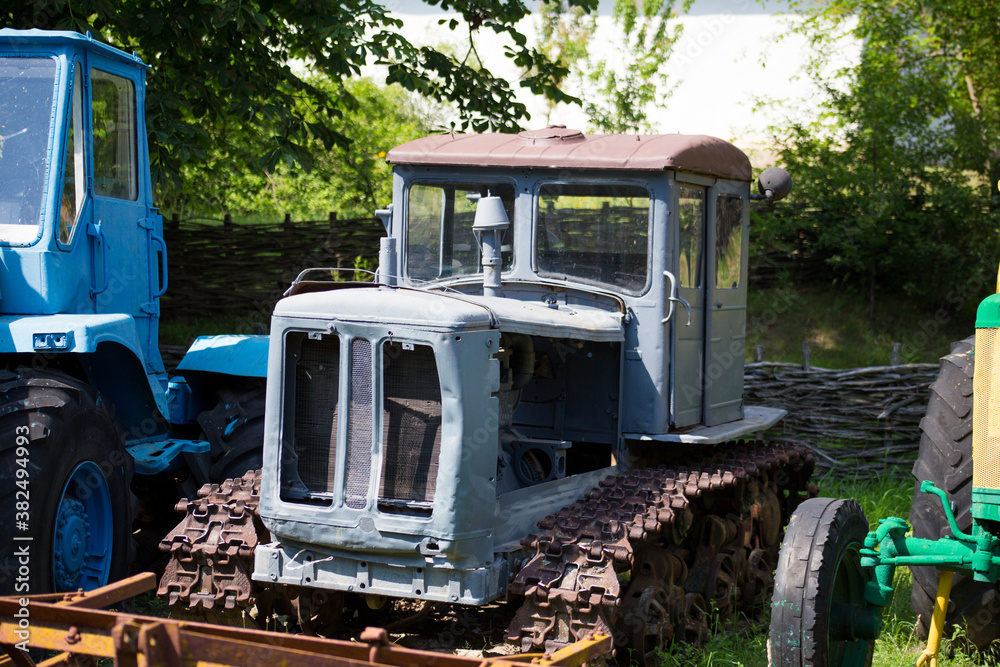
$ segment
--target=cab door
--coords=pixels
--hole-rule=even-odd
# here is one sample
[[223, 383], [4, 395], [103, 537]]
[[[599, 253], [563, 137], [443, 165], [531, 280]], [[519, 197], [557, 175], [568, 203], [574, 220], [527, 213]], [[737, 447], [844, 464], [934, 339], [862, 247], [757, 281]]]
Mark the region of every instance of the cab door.
[[[676, 285], [676, 295], [690, 306], [690, 314], [680, 301], [674, 301], [674, 312], [670, 321], [671, 331], [671, 412], [673, 426], [679, 428], [702, 423], [704, 390], [702, 371], [704, 367], [706, 254], [707, 188], [703, 185], [677, 181], [675, 207], [678, 251], [673, 254], [672, 272]], [[667, 288], [671, 288], [669, 276]]]
[[711, 426], [742, 418], [743, 372], [746, 341], [746, 318], [749, 214], [747, 184], [719, 181], [708, 193], [707, 217], [708, 221], [706, 295], [706, 316], [707, 330], [705, 368], [705, 405], [704, 424]]
[[141, 85], [140, 73], [134, 68], [121, 67], [116, 63], [92, 56], [89, 69], [91, 102], [90, 111], [92, 134], [91, 190], [93, 201], [93, 222], [88, 226], [87, 233], [93, 246], [94, 262], [92, 291], [98, 313], [124, 313], [134, 316], [140, 338], [145, 343], [149, 337], [151, 320], [158, 316], [157, 302], [152, 298], [156, 288], [153, 270], [158, 266], [151, 250], [155, 222], [150, 213], [138, 133], [141, 129], [139, 104]]

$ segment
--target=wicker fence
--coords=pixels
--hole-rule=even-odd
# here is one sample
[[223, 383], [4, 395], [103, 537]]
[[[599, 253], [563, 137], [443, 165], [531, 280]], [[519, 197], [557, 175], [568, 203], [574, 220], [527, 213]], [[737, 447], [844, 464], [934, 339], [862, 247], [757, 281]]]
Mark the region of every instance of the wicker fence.
[[332, 212], [327, 220], [293, 222], [288, 215], [283, 222], [244, 225], [234, 224], [228, 216], [221, 220], [179, 220], [175, 217], [165, 220], [164, 234], [168, 249], [169, 289], [160, 302], [163, 317], [207, 317], [260, 315], [264, 321], [268, 319], [275, 303], [300, 271], [309, 267], [354, 266], [358, 256], [374, 265], [378, 252], [379, 238], [385, 235], [381, 223], [374, 219], [340, 219]]
[[819, 467], [836, 475], [850, 477], [877, 474], [907, 475], [918, 452], [920, 437], [919, 425], [927, 405], [929, 386], [937, 374], [937, 364], [912, 364], [838, 370], [805, 367], [801, 364], [758, 362], [745, 365], [745, 403], [787, 409], [788, 417], [767, 435], [776, 439], [804, 443], [815, 453]]

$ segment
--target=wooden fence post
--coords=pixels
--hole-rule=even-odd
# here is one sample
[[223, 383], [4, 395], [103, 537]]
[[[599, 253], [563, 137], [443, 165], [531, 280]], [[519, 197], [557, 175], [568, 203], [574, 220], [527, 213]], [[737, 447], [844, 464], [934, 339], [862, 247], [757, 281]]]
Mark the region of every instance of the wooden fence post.
[[802, 344], [803, 364], [802, 366], [803, 370], [807, 371], [811, 369], [810, 362], [810, 347], [808, 341], [803, 341]]
[[179, 229], [179, 215], [176, 213], [172, 213], [170, 220], [170, 229], [175, 230]]
[[764, 346], [761, 344], [759, 344], [754, 346], [754, 356], [755, 362], [764, 362]]
[[901, 343], [895, 341], [892, 345], [890, 364], [892, 366], [896, 366], [900, 365], [901, 361]]
[[337, 212], [331, 211], [329, 214], [329, 226], [332, 231], [336, 231], [338, 227], [338, 221]]
[[233, 225], [232, 218], [231, 214], [228, 213], [224, 214], [223, 225], [226, 230], [229, 231], [231, 230]]
[[290, 213], [286, 213], [284, 217], [283, 226], [285, 230], [289, 230], [292, 225], [292, 217]]

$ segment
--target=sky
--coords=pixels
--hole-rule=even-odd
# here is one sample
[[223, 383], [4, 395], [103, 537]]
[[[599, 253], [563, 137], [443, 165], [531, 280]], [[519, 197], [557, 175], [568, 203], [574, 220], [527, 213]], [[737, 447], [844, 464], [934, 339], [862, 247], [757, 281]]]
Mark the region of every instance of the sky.
[[[796, 20], [784, 2], [749, 0], [695, 0], [690, 11], [680, 18], [685, 28], [667, 67], [676, 87], [665, 111], [657, 111], [652, 118], [654, 128], [662, 133], [708, 134], [730, 140], [746, 150], [767, 149], [767, 126], [786, 118], [802, 118], [815, 109], [819, 94], [799, 73], [809, 53], [804, 38], [789, 32], [789, 25]], [[433, 45], [450, 44], [462, 53], [467, 34], [461, 29], [453, 32], [437, 21], [454, 15], [416, 0], [389, 0], [386, 7], [405, 23], [402, 32], [412, 43]], [[615, 39], [610, 0], [602, 0], [598, 12], [598, 27], [590, 55], [623, 66], [619, 39]], [[488, 31], [481, 31], [476, 40], [477, 50], [486, 67], [495, 74], [514, 82], [521, 73], [503, 55], [502, 42]], [[560, 106], [552, 116], [550, 121], [585, 130], [587, 117], [578, 106]], [[545, 104], [525, 91], [518, 96], [532, 116], [526, 127], [543, 127], [546, 123]], [[538, 19], [534, 12], [517, 26], [532, 43], [537, 43]], [[843, 54], [844, 65], [857, 58], [857, 49], [848, 45]], [[771, 109], [757, 108], [760, 98], [778, 101]], [[587, 91], [570, 89], [570, 93], [585, 96]], [[536, 2], [527, 4], [534, 11]]]

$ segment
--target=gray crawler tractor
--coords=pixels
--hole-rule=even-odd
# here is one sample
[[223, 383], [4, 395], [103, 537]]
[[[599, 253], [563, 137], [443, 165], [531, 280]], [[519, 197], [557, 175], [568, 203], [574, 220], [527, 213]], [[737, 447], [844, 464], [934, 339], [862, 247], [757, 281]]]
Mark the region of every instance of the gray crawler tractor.
[[163, 543], [174, 557], [159, 591], [175, 605], [229, 610], [280, 599], [293, 605], [303, 628], [323, 633], [354, 599], [374, 608], [398, 598], [477, 606], [507, 597], [521, 602], [507, 635], [523, 650], [560, 647], [598, 631], [610, 633], [645, 664], [657, 648], [674, 639], [702, 640], [712, 619], [757, 613], [769, 598], [783, 524], [806, 494], [813, 461], [801, 448], [760, 442], [755, 436], [780, 420], [784, 411], [742, 404], [750, 199], [780, 199], [791, 185], [783, 170], [764, 172], [760, 195], [751, 195], [751, 166], [743, 151], [707, 135], [586, 135], [560, 126], [517, 134], [447, 135], [424, 138], [393, 149], [386, 158], [394, 165], [393, 206], [378, 213], [386, 228], [374, 283], [341, 282], [333, 269], [303, 272], [274, 311], [270, 336], [263, 471], [204, 491], [188, 504], [186, 520]]

